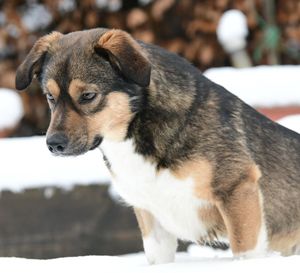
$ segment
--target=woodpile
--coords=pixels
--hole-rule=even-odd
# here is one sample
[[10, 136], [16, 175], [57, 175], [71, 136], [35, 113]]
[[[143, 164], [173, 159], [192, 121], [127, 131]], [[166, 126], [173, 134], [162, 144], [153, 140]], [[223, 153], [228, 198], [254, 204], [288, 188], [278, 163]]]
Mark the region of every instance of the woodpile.
[[117, 255], [142, 251], [142, 242], [140, 232], [132, 209], [118, 204], [109, 197], [107, 185], [92, 185], [88, 186], [76, 186], [70, 190], [58, 188], [43, 188], [27, 189], [18, 193], [7, 191], [2, 191], [0, 201], [0, 212], [2, 216], [0, 220], [0, 253], [1, 257], [10, 256], [33, 258], [53, 258], [67, 256], [96, 255]]
[[[166, 0], [89, 0], [82, 1], [68, 0], [45, 0], [41, 1], [9, 0], [0, 2], [0, 86], [13, 88], [15, 71], [16, 67], [24, 58], [36, 40], [41, 36], [53, 30], [67, 32], [97, 27], [120, 28], [126, 30], [138, 39], [157, 44], [183, 56], [202, 70], [215, 66], [231, 65], [229, 57], [223, 50], [216, 38], [216, 30], [218, 22], [224, 11], [231, 9], [240, 9], [246, 16], [249, 29], [247, 49], [254, 65], [270, 63], [268, 55], [268, 51], [272, 50], [280, 64], [297, 64], [300, 60], [300, 0], [281, 0], [275, 1], [253, 0], [186, 0], [182, 1]], [[35, 124], [32, 129], [36, 132], [44, 132], [47, 125], [47, 111], [43, 100], [37, 86], [32, 86], [30, 94], [22, 94], [25, 103], [30, 102], [30, 106], [26, 108], [26, 125]], [[271, 15], [266, 6], [267, 2], [274, 3], [274, 9]]]
[[[119, 203], [112, 199], [108, 189], [108, 185], [93, 184], [82, 186], [75, 186], [71, 189], [55, 187], [37, 188], [30, 188], [17, 193], [6, 190], [1, 191], [0, 206], [0, 257], [20, 257], [45, 259], [69, 256], [96, 255], [119, 255], [143, 251], [141, 234], [132, 208]], [[179, 242], [178, 251], [185, 251], [189, 243]], [[226, 249], [226, 245], [220, 244], [211, 247]]]

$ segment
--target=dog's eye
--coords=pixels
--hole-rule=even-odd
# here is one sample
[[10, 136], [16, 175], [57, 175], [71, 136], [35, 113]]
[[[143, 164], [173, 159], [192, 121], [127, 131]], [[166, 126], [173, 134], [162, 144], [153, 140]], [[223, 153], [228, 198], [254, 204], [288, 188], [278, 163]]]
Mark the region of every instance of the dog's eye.
[[85, 92], [87, 93], [83, 93], [80, 98], [80, 103], [86, 103], [91, 101], [96, 97], [96, 93], [90, 92]]
[[52, 94], [48, 93], [46, 95], [47, 99], [51, 102], [54, 102], [55, 100]]

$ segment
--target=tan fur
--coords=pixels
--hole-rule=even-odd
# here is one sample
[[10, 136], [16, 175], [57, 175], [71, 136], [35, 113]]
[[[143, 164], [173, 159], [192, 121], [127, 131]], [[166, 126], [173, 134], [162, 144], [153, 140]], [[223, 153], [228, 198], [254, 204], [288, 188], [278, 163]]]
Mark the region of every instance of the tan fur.
[[213, 175], [214, 169], [211, 163], [207, 160], [202, 158], [203, 159], [198, 159], [190, 160], [179, 166], [177, 169], [173, 170], [173, 174], [179, 179], [184, 179], [193, 178], [195, 185], [194, 191], [196, 196], [201, 199], [210, 202], [211, 205], [201, 208], [198, 213], [201, 220], [203, 224], [207, 227], [208, 233], [208, 238], [199, 238], [199, 241], [218, 239], [215, 237], [225, 235], [226, 231], [224, 223], [221, 215], [217, 208], [214, 204], [216, 203], [216, 198], [214, 197], [213, 190], [211, 184], [213, 180]]
[[127, 77], [137, 83], [143, 86], [148, 86], [150, 82], [151, 66], [149, 61], [143, 51], [142, 47], [127, 33], [123, 31], [119, 30], [109, 30], [101, 36], [95, 48], [99, 50], [104, 50], [109, 53], [108, 55], [111, 62]]
[[37, 41], [34, 47], [35, 47], [36, 56], [37, 55], [39, 55], [47, 51], [51, 52], [51, 50], [55, 50], [54, 48], [52, 49], [51, 46], [53, 43], [54, 42], [61, 38], [64, 35], [59, 32], [54, 31], [54, 32], [51, 33], [45, 36], [44, 36]]
[[222, 216], [229, 236], [231, 246], [233, 253], [238, 254], [254, 249], [257, 243], [258, 236], [262, 223], [262, 209], [260, 201], [258, 182], [261, 175], [257, 166], [253, 165], [248, 170], [248, 174], [245, 179], [238, 184], [232, 192], [229, 199], [227, 198], [226, 202], [219, 202], [217, 205]]
[[88, 85], [79, 79], [75, 79], [71, 81], [69, 85], [69, 90], [68, 90], [71, 97], [74, 98], [78, 97], [79, 93], [80, 93], [85, 90], [85, 89], [87, 86]]
[[60, 93], [60, 89], [57, 83], [54, 79], [49, 79], [46, 84], [46, 86], [48, 90], [54, 98], [58, 98]]
[[213, 175], [213, 166], [208, 160], [204, 159], [198, 159], [196, 160], [191, 160], [184, 163], [174, 170], [172, 172], [174, 176], [180, 179], [187, 179], [190, 177], [194, 179], [195, 185], [195, 195], [200, 198], [209, 201], [214, 202], [213, 194], [211, 186]]
[[281, 252], [282, 254], [286, 256], [295, 254], [299, 254], [300, 253], [295, 253], [295, 251], [298, 247], [299, 250], [300, 240], [300, 229], [296, 229], [296, 230], [289, 232], [285, 234], [276, 234], [271, 237], [269, 242], [269, 246], [272, 250]]
[[[188, 111], [192, 104], [194, 100], [194, 96], [188, 93], [180, 92], [180, 96], [172, 98], [172, 100], [168, 99], [169, 94], [167, 93], [160, 93], [159, 90], [161, 82], [156, 82], [152, 81], [150, 83], [149, 90], [150, 91], [152, 96], [148, 99], [154, 102], [160, 107], [163, 109], [175, 109], [179, 113], [184, 113]], [[159, 97], [165, 97], [165, 100], [160, 100], [156, 99]], [[169, 91], [172, 91], [173, 86], [169, 86]], [[152, 73], [160, 73], [156, 71]]]
[[[56, 111], [57, 112], [53, 112], [51, 115], [51, 118], [49, 126], [47, 132], [47, 134], [51, 134], [55, 132], [56, 131], [57, 123], [58, 117], [59, 119], [60, 112]], [[51, 106], [50, 107], [51, 109]]]
[[[121, 30], [112, 30], [108, 31], [100, 37], [98, 44], [103, 48], [108, 50], [114, 54], [114, 55], [119, 56], [124, 54], [125, 45], [128, 44], [132, 47], [138, 52], [140, 53], [142, 51], [141, 48], [134, 40], [129, 34]], [[132, 61], [134, 61], [133, 58]]]
[[145, 238], [146, 237], [150, 234], [153, 228], [154, 224], [154, 219], [151, 213], [145, 210], [137, 208], [134, 208], [134, 210], [138, 223], [140, 229], [143, 237]]
[[[81, 115], [74, 111], [70, 111], [69, 109], [68, 113], [66, 130], [67, 134], [68, 135], [72, 137], [76, 136], [76, 134], [79, 134], [81, 137], [81, 141], [88, 142], [93, 140], [88, 140], [88, 136], [85, 133], [81, 132], [83, 129], [83, 124], [81, 127], [80, 125], [85, 123], [85, 121], [83, 117]], [[76, 130], [73, 129], [76, 128]]]
[[[216, 206], [212, 206], [204, 207], [199, 209], [198, 213], [200, 218], [202, 222], [206, 227], [208, 232], [208, 238], [203, 238], [212, 241], [210, 240], [218, 239], [218, 236], [225, 236], [226, 234], [226, 230], [224, 222], [220, 213]], [[200, 242], [204, 239], [200, 238]]]
[[74, 101], [78, 101], [77, 100], [82, 92], [87, 91], [95, 91], [97, 90], [97, 86], [94, 84], [89, 84], [84, 82], [79, 79], [74, 79], [70, 82], [69, 86], [69, 90], [68, 91], [70, 95], [73, 99]]
[[107, 95], [107, 101], [106, 105], [103, 110], [93, 116], [88, 118], [89, 135], [95, 135], [95, 133], [99, 133], [107, 138], [111, 140], [120, 141], [124, 139], [126, 135], [128, 126], [133, 117], [133, 113], [131, 112], [130, 105], [129, 97], [127, 94], [120, 92], [113, 92]]
[[260, 170], [258, 166], [256, 165], [252, 165], [249, 167], [248, 176], [248, 180], [253, 182], [256, 183], [257, 183], [259, 179], [260, 179], [262, 175]]

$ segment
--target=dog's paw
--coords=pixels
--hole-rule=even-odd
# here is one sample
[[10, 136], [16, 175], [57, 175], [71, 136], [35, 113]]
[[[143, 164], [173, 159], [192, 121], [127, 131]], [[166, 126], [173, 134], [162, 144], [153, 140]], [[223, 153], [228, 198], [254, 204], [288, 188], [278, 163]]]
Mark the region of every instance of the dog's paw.
[[169, 263], [174, 262], [177, 245], [177, 239], [173, 237], [173, 236], [169, 234], [166, 236], [158, 239], [155, 235], [151, 234], [146, 238], [144, 240], [144, 248], [146, 257], [150, 265], [151, 264], [158, 264]]

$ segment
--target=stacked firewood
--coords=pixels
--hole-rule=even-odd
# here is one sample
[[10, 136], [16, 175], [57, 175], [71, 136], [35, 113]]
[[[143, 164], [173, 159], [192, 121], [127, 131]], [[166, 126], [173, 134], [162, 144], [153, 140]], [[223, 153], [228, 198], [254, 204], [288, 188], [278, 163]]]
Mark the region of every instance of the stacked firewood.
[[[247, 49], [254, 64], [268, 64], [268, 51], [271, 46], [275, 53], [279, 63], [300, 63], [300, 0], [280, 0], [276, 1], [252, 0], [186, 0], [182, 1], [170, 0], [86, 0], [82, 1], [68, 0], [46, 0], [40, 1], [12, 0], [0, 1], [0, 86], [14, 88], [15, 68], [24, 58], [36, 40], [41, 36], [53, 30], [59, 31], [63, 33], [95, 27], [120, 28], [129, 32], [137, 39], [157, 44], [183, 56], [202, 70], [215, 66], [231, 65], [229, 57], [223, 50], [216, 37], [216, 29], [220, 18], [227, 9], [239, 9], [246, 15], [249, 31]], [[44, 106], [38, 107], [31, 102], [31, 107], [25, 107], [29, 123], [38, 124], [39, 130], [44, 130], [46, 126], [45, 119], [47, 113]], [[31, 95], [23, 94], [24, 100], [31, 101], [33, 96], [36, 103], [40, 103], [38, 88], [33, 86]], [[266, 6], [266, 2], [273, 3], [274, 7], [271, 15]], [[35, 109], [40, 109], [38, 113]]]
[[287, 63], [299, 64], [300, 60], [300, 1], [295, 0], [285, 1], [281, 0], [283, 1], [279, 1], [277, 9], [277, 20], [281, 30], [282, 34], [282, 46], [281, 44], [283, 50], [282, 55], [282, 62]]

